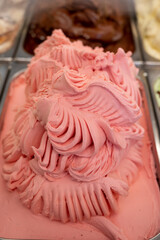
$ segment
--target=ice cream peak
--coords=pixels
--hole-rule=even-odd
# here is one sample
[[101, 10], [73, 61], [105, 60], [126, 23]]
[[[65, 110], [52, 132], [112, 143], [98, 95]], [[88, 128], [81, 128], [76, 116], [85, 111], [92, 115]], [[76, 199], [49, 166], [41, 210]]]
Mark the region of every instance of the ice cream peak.
[[[127, 195], [129, 184], [133, 180], [141, 163], [141, 140], [144, 130], [137, 122], [141, 115], [140, 105], [141, 101], [138, 83], [136, 79], [137, 71], [130, 57], [130, 53], [125, 54], [121, 48], [116, 54], [108, 52], [104, 53], [102, 48], [92, 49], [83, 45], [80, 41], [72, 43], [64, 35], [61, 30], [55, 30], [52, 35], [36, 49], [35, 54], [27, 70], [21, 77], [26, 83], [26, 104], [17, 112], [13, 127], [3, 141], [3, 150], [5, 161], [3, 176], [8, 183], [9, 189], [17, 189], [23, 203], [34, 212], [43, 214], [53, 219], [64, 221], [76, 221], [96, 215], [109, 215], [111, 211], [116, 211], [118, 195]], [[86, 198], [80, 206], [76, 199]], [[132, 169], [128, 167], [128, 163], [132, 165]], [[115, 176], [116, 171], [120, 173]], [[70, 196], [74, 199], [72, 203]]]

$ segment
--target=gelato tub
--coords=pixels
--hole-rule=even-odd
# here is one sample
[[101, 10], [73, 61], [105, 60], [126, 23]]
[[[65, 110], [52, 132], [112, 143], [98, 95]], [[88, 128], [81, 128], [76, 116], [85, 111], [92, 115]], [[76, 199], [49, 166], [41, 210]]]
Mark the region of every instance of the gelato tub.
[[160, 60], [160, 36], [159, 32], [160, 28], [160, 1], [158, 0], [151, 0], [153, 1], [147, 0], [135, 0], [136, 9], [140, 34], [144, 50], [144, 59], [147, 61], [153, 61]]
[[4, 205], [0, 213], [2, 221], [0, 227], [0, 236], [9, 238], [46, 239], [95, 239], [106, 240], [110, 239], [133, 240], [150, 238], [159, 232], [160, 222], [159, 207], [159, 190], [155, 174], [155, 162], [158, 176], [159, 176], [157, 155], [152, 151], [154, 147], [154, 139], [148, 106], [149, 98], [145, 96], [144, 86], [136, 79], [137, 71], [129, 55], [121, 49], [115, 54], [109, 52], [105, 53], [100, 49], [92, 49], [84, 46], [80, 43], [71, 43], [60, 30], [54, 32], [51, 37], [36, 49], [36, 54], [25, 72], [12, 77], [7, 83], [11, 83], [1, 119], [1, 145], [0, 149], [1, 159], [0, 170], [2, 174], [0, 184], [0, 203]]
[[24, 40], [23, 46], [26, 52], [32, 55], [34, 50], [41, 42], [45, 40], [47, 36], [51, 34], [53, 30], [61, 28], [68, 37], [72, 40], [82, 40], [84, 44], [89, 45], [93, 47], [97, 46], [102, 47], [107, 51], [111, 51], [115, 52], [121, 46], [125, 51], [129, 51], [135, 52], [136, 48], [134, 38], [132, 31], [132, 25], [129, 12], [129, 6], [126, 6], [126, 2], [122, 0], [120, 1], [115, 0], [111, 2], [107, 0], [103, 1], [79, 1], [75, 0], [69, 1], [55, 1], [47, 0], [37, 4], [33, 8], [32, 16], [28, 22], [28, 27]]
[[24, 17], [28, 4], [29, 1], [25, 0], [1, 0], [0, 5], [0, 57], [12, 57], [15, 52], [15, 48], [17, 44], [19, 35], [19, 33], [23, 24]]

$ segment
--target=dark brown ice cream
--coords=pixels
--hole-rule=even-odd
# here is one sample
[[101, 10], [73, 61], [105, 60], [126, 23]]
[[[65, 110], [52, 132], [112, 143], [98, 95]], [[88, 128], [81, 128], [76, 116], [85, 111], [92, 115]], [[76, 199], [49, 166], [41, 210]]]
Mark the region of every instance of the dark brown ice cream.
[[124, 4], [123, 0], [78, 0], [58, 1], [48, 0], [41, 2], [37, 1], [30, 24], [28, 30], [24, 44], [24, 48], [28, 53], [33, 54], [34, 49], [51, 34], [54, 29], [62, 29], [65, 34], [72, 40], [82, 40], [85, 45], [89, 45], [93, 48], [97, 46], [102, 47], [107, 51], [111, 51], [115, 52], [120, 46], [126, 51], [130, 51], [134, 52], [134, 43], [130, 25], [129, 16], [128, 17], [126, 2]]

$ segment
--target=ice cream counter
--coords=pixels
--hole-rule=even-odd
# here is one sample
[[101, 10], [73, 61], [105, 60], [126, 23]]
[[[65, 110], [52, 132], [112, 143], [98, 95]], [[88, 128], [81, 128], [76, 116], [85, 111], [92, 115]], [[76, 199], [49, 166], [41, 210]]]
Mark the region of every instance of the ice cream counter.
[[[145, 90], [145, 99], [147, 106], [149, 117], [148, 127], [151, 134], [152, 144], [152, 150], [155, 157], [155, 163], [157, 170], [157, 178], [160, 184], [160, 48], [160, 1], [156, 0], [152, 1], [148, 0], [118, 0], [82, 1], [72, 0], [68, 1], [64, 0], [58, 1], [46, 0], [42, 1], [34, 0], [36, 1], [27, 0], [25, 1], [17, 1], [18, 9], [13, 4], [10, 11], [7, 11], [7, 17], [13, 11], [19, 10], [19, 12], [15, 12], [16, 18], [11, 20], [5, 17], [5, 7], [0, 5], [0, 26], [2, 26], [4, 36], [0, 38], [0, 114], [5, 113], [5, 100], [10, 84], [13, 79], [13, 76], [26, 68], [33, 54], [36, 47], [50, 35], [54, 29], [61, 28], [64, 32], [72, 41], [77, 40], [81, 40], [84, 44], [89, 45], [94, 48], [97, 46], [102, 47], [107, 51], [111, 51], [116, 52], [119, 47], [123, 47], [125, 51], [132, 51], [134, 63], [140, 70], [139, 77]], [[160, 234], [152, 239], [153, 240], [160, 240]], [[12, 41], [8, 43], [8, 39]], [[3, 14], [1, 9], [4, 9]], [[3, 21], [7, 19], [7, 22]]]

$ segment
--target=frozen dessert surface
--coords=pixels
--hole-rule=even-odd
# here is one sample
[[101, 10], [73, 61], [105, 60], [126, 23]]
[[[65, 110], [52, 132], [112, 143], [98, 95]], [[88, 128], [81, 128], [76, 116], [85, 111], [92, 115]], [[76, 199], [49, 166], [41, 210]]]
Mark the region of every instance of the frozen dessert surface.
[[[1, 137], [2, 141], [2, 148], [3, 176], [8, 188], [11, 192], [9, 200], [5, 201], [9, 195], [3, 182], [1, 180], [0, 202], [6, 202], [5, 207], [2, 212], [2, 220], [9, 208], [10, 212], [0, 226], [0, 233], [3, 237], [34, 238], [43, 237], [49, 239], [56, 239], [57, 231], [62, 239], [80, 239], [80, 231], [83, 239], [129, 240], [148, 239], [160, 231], [160, 195], [156, 179], [152, 153], [150, 149], [151, 145], [148, 136], [139, 87], [139, 83], [136, 78], [137, 72], [129, 53], [125, 53], [121, 48], [116, 53], [104, 52], [102, 48], [93, 49], [83, 45], [81, 41], [72, 42], [59, 30], [55, 30], [52, 35], [35, 50], [35, 55], [32, 59], [26, 71], [13, 81], [9, 95], [10, 99]], [[20, 229], [14, 226], [19, 222], [23, 222]], [[9, 225], [10, 232], [5, 228]], [[15, 213], [17, 218], [13, 221]], [[21, 220], [25, 217], [25, 223]]]
[[159, 59], [160, 59], [160, 36], [159, 32], [160, 26], [160, 1], [158, 0], [151, 0], [153, 1], [147, 0], [136, 0], [136, 8], [138, 16], [138, 21], [141, 34], [146, 52], [151, 56], [154, 58]]
[[27, 34], [24, 45], [25, 50], [33, 55], [33, 50], [43, 41], [45, 40], [47, 36], [51, 34], [54, 29], [62, 29], [66, 35], [73, 41], [78, 40], [82, 40], [84, 44], [93, 47], [93, 48], [97, 46], [102, 47], [106, 50], [116, 52], [119, 47], [121, 47], [126, 51], [130, 51], [134, 52], [134, 45], [133, 38], [131, 30], [129, 17], [126, 9], [126, 3], [122, 1], [113, 0], [111, 4], [111, 2], [107, 0], [103, 1], [95, 1], [91, 0], [85, 1], [74, 0], [70, 1], [56, 1], [54, 2], [49, 0], [42, 4], [37, 6], [37, 5], [32, 17]]

